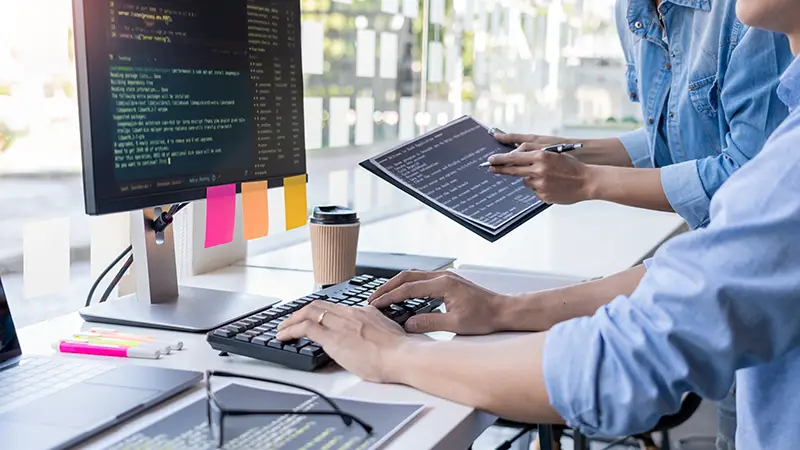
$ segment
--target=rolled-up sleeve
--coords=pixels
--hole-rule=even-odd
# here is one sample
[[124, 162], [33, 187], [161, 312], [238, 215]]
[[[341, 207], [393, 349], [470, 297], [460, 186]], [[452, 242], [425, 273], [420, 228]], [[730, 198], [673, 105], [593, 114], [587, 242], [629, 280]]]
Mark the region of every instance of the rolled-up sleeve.
[[719, 155], [662, 168], [662, 184], [666, 196], [674, 210], [683, 217], [693, 229], [707, 224], [710, 200], [721, 186], [733, 173], [759, 153], [769, 136], [786, 117], [787, 109], [777, 97], [777, 88], [781, 72], [792, 62], [792, 57], [787, 50], [786, 37], [780, 34], [750, 28], [732, 53], [724, 79], [719, 80], [720, 90], [721, 113], [725, 114], [728, 132]]
[[619, 136], [619, 138], [628, 154], [635, 168], [653, 168], [651, 156], [649, 148], [647, 131], [642, 127], [637, 130], [625, 133]]
[[589, 435], [626, 435], [650, 430], [662, 416], [677, 412], [684, 394], [691, 391], [707, 399], [721, 399], [727, 394], [737, 370], [773, 361], [800, 347], [800, 316], [797, 312], [800, 283], [800, 179], [796, 175], [800, 169], [794, 143], [800, 138], [800, 132], [782, 139], [783, 148], [777, 155], [752, 162], [736, 183], [723, 189], [712, 203], [713, 219], [708, 228], [679, 236], [658, 250], [641, 284], [630, 297], [621, 296], [591, 316], [558, 324], [548, 333], [544, 354], [544, 378], [552, 405], [570, 425]]

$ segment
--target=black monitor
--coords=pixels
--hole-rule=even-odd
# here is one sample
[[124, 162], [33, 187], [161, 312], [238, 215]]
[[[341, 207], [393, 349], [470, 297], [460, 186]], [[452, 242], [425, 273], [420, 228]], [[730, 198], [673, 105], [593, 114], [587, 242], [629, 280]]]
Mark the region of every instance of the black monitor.
[[275, 300], [178, 287], [171, 228], [157, 235], [150, 225], [162, 212], [161, 206], [205, 199], [207, 187], [267, 180], [270, 187], [281, 186], [284, 178], [306, 174], [299, 0], [74, 0], [76, 52], [86, 211], [91, 215], [132, 211], [132, 239], [138, 295], [114, 300], [81, 311], [85, 320], [202, 332], [274, 304]]

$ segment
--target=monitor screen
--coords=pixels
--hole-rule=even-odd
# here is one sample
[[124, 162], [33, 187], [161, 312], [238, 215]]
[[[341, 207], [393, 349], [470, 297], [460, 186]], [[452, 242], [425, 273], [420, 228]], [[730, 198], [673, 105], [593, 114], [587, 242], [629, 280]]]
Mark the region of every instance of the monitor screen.
[[205, 198], [206, 187], [270, 179], [270, 186], [280, 185], [283, 178], [306, 174], [299, 0], [75, 0], [76, 48], [87, 213], [94, 214], [110, 213]]
[[0, 363], [6, 362], [10, 359], [21, 355], [21, 351], [10, 310], [1, 279], [0, 281]]

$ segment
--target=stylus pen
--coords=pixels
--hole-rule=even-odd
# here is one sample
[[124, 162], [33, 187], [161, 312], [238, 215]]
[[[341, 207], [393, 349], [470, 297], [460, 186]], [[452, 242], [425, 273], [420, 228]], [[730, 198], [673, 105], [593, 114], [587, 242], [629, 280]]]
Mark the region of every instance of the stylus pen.
[[125, 333], [120, 333], [113, 329], [99, 328], [92, 328], [89, 332], [95, 335], [108, 338], [147, 342], [154, 342], [165, 343], [173, 350], [181, 350], [184, 346], [183, 341], [173, 341], [169, 342], [150, 336], [140, 335]]
[[[562, 144], [546, 147], [540, 150], [543, 151], [556, 153], [560, 153], [558, 154], [569, 152], [583, 147], [583, 143], [576, 143], [572, 144]], [[478, 167], [488, 167], [493, 166], [489, 161], [483, 163]]]
[[73, 335], [73, 337], [80, 340], [84, 340], [91, 344], [108, 345], [127, 347], [141, 347], [155, 349], [159, 350], [164, 355], [168, 355], [172, 352], [170, 346], [157, 342], [146, 342], [105, 337], [90, 333], [78, 333]]
[[127, 358], [150, 359], [158, 359], [161, 355], [160, 351], [153, 348], [131, 347], [123, 347], [117, 346], [92, 344], [84, 342], [66, 340], [63, 340], [53, 343], [52, 348], [62, 353], [80, 354], [89, 355]]

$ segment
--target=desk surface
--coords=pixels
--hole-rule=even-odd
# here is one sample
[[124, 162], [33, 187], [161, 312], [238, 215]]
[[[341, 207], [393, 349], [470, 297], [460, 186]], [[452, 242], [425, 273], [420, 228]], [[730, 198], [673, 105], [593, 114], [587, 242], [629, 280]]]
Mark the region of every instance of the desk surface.
[[[676, 215], [649, 212], [602, 203], [589, 203], [571, 208], [552, 208], [493, 246], [437, 214], [424, 211], [364, 227], [361, 242], [362, 250], [402, 252], [459, 257], [459, 263], [574, 275], [584, 277], [606, 275], [633, 265], [676, 231], [683, 223]], [[426, 448], [465, 449], [495, 420], [491, 415], [402, 386], [390, 386], [367, 383], [335, 366], [316, 373], [298, 372], [263, 362], [236, 357], [222, 358], [206, 344], [204, 335], [181, 334], [187, 349], [157, 360], [116, 360], [112, 362], [123, 364], [135, 363], [193, 370], [221, 369], [263, 377], [287, 380], [313, 387], [329, 395], [380, 401], [420, 402], [427, 405], [426, 412], [385, 448], [390, 449]], [[297, 269], [306, 264], [307, 246], [299, 245], [276, 256], [251, 259], [247, 265], [234, 266], [187, 280], [187, 285], [277, 297], [289, 301], [314, 291], [313, 276], [308, 271], [272, 269], [258, 266], [283, 265]], [[50, 344], [59, 338], [92, 326], [73, 314], [19, 330], [25, 355], [53, 355]], [[86, 448], [103, 448], [134, 430], [142, 428], [202, 394], [198, 389], [156, 409], [151, 413], [109, 432], [89, 444]], [[165, 336], [167, 332], [147, 331], [151, 334]], [[71, 355], [54, 355], [59, 358], [76, 358]], [[449, 339], [452, 335], [442, 334], [436, 338]], [[121, 330], [140, 331], [119, 326]], [[487, 339], [503, 338], [507, 336], [494, 336]]]
[[[486, 241], [437, 212], [425, 209], [394, 218], [362, 226], [358, 249], [364, 251], [397, 252], [457, 258], [458, 264], [478, 265], [593, 278], [612, 274], [628, 268], [640, 261], [661, 243], [673, 235], [685, 224], [678, 215], [632, 208], [604, 202], [587, 202], [570, 206], [553, 206], [494, 244]], [[285, 249], [250, 258], [246, 262], [248, 266], [307, 270], [311, 268], [310, 244], [306, 242]]]

